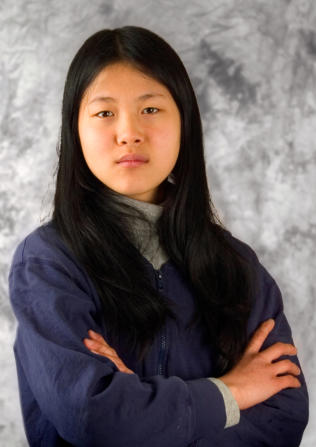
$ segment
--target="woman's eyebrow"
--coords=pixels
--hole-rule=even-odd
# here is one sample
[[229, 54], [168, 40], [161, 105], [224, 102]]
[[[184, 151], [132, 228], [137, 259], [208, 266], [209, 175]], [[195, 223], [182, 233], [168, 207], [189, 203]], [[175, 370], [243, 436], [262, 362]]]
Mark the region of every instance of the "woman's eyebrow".
[[[109, 102], [114, 101], [112, 102], [117, 102], [117, 100], [115, 98], [107, 96], [97, 96], [90, 101], [89, 104], [96, 102]], [[158, 93], [146, 93], [136, 98], [136, 101], [141, 101], [154, 97], [165, 97], [165, 95]]]

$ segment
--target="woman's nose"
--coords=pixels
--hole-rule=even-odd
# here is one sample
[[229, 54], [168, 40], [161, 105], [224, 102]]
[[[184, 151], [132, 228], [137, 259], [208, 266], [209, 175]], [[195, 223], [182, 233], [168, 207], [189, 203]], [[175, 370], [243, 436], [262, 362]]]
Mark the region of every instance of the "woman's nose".
[[140, 126], [135, 117], [127, 116], [123, 116], [117, 124], [116, 136], [117, 140], [117, 144], [121, 145], [122, 144], [132, 145], [135, 144], [140, 144], [144, 139], [142, 130], [141, 130]]

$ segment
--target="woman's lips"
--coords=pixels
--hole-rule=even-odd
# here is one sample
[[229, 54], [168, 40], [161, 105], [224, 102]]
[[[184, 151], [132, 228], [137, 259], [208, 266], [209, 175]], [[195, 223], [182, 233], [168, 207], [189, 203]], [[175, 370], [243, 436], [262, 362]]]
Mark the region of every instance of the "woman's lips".
[[122, 161], [118, 163], [120, 165], [128, 167], [128, 166], [132, 167], [132, 166], [136, 167], [137, 166], [146, 164], [148, 162], [137, 160], [125, 160], [127, 161]]
[[142, 154], [134, 153], [128, 153], [121, 157], [120, 158], [120, 159], [116, 161], [119, 163], [127, 161], [137, 161], [146, 162], [148, 161], [148, 157]]

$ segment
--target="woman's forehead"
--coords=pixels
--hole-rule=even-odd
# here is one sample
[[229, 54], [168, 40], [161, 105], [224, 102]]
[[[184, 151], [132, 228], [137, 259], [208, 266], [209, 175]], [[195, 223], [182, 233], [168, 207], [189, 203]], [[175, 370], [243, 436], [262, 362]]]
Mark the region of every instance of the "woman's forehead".
[[167, 88], [157, 80], [147, 75], [131, 65], [126, 63], [115, 63], [103, 68], [100, 72], [87, 88], [83, 96], [87, 105], [99, 101], [111, 103], [118, 102], [120, 97], [126, 95], [133, 97], [134, 100], [139, 102], [154, 97], [162, 99], [170, 99], [170, 94]]

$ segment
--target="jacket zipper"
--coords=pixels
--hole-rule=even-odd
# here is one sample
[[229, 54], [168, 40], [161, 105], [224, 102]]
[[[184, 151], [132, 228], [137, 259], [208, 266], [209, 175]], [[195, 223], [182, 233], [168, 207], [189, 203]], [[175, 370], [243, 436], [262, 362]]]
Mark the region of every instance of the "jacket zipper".
[[[163, 330], [161, 334], [160, 343], [160, 349], [158, 363], [158, 373], [159, 375], [163, 375], [165, 374], [165, 370], [164, 365], [165, 367], [165, 362], [167, 343], [167, 339], [166, 335]], [[156, 278], [158, 285], [158, 289], [160, 292], [163, 288], [162, 281], [162, 273], [160, 269], [159, 268], [156, 274]]]
[[164, 367], [163, 367], [165, 355], [166, 347], [166, 337], [163, 333], [161, 336], [160, 352], [159, 356], [158, 373], [158, 374], [163, 375], [164, 373]]

